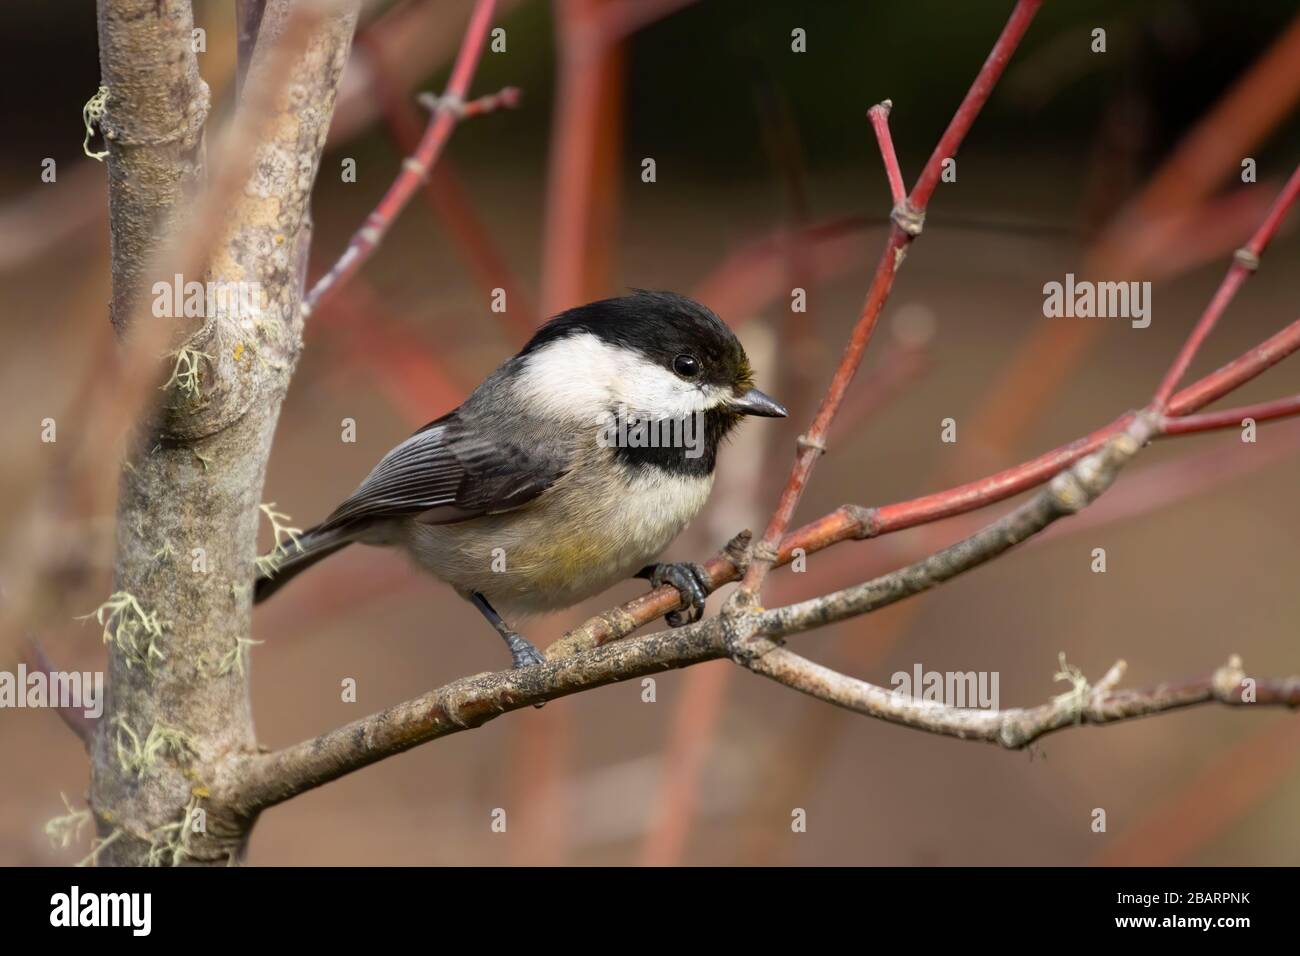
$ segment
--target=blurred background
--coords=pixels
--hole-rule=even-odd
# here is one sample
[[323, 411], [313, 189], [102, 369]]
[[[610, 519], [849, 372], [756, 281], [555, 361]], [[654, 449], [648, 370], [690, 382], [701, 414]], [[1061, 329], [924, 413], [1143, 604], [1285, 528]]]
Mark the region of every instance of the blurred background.
[[[324, 516], [395, 442], [448, 409], [524, 340], [540, 315], [634, 286], [694, 293], [739, 329], [766, 389], [792, 407], [790, 421], [747, 426], [723, 455], [710, 509], [673, 545], [669, 558], [704, 560], [741, 528], [761, 529], [858, 311], [886, 231], [890, 196], [865, 110], [888, 97], [904, 176], [915, 177], [1006, 19], [1011, 3], [722, 0], [611, 3], [501, 0], [506, 51], [485, 53], [472, 93], [521, 87], [521, 106], [462, 123], [427, 190], [407, 210], [362, 274], [310, 322], [262, 494], [304, 527]], [[847, 715], [717, 661], [640, 684], [617, 685], [514, 714], [379, 764], [271, 810], [253, 831], [250, 864], [1286, 864], [1300, 861], [1300, 725], [1286, 712], [1198, 708], [1149, 720], [1058, 733], [1017, 754]], [[882, 505], [979, 477], [1078, 436], [1145, 402], [1240, 246], [1300, 158], [1300, 24], [1293, 2], [1049, 2], [959, 154], [957, 182], [941, 184], [796, 522], [808, 521], [845, 502]], [[1002, 706], [1035, 705], [1068, 688], [1052, 682], [1060, 651], [1093, 679], [1124, 657], [1130, 687], [1207, 673], [1238, 652], [1253, 675], [1297, 674], [1300, 429], [1281, 421], [1244, 445], [1235, 431], [1183, 438], [1153, 447], [1099, 505], [1011, 555], [890, 610], [795, 639], [800, 652], [885, 687], [896, 670], [998, 671]], [[99, 84], [94, 11], [88, 4], [7, 4], [0, 226], [4, 351], [0, 359], [0, 523], [11, 526], [49, 447], [38, 442], [41, 419], [63, 413], [109, 343], [105, 168], [81, 155], [81, 108]], [[354, 547], [320, 565], [255, 614], [251, 660], [257, 728], [266, 747], [281, 747], [502, 661], [501, 645], [470, 606], [393, 555]], [[389, 184], [426, 120], [415, 94], [442, 88], [472, 5], [466, 0], [372, 4], [364, 18], [315, 192], [314, 274], [327, 268]], [[87, 763], [79, 743], [49, 711], [0, 711], [0, 864], [74, 863], [87, 849], [51, 850], [41, 827], [86, 791]], [[43, 643], [60, 669], [101, 669], [99, 628], [75, 622], [109, 593], [115, 462], [104, 461], [102, 482], [50, 536], [65, 555], [67, 605]], [[1008, 506], [812, 556], [804, 573], [774, 572], [769, 607], [858, 582], [959, 538]], [[1300, 246], [1289, 223], [1191, 370], [1209, 371], [1298, 317]], [[1066, 276], [1151, 280], [1154, 322], [1142, 331], [1116, 319], [1044, 319], [1042, 285]], [[233, 104], [233, 5], [197, 0], [216, 124]], [[568, 614], [533, 619], [524, 630], [539, 645], [645, 587], [631, 582]], [[1227, 400], [1234, 405], [1296, 392], [1296, 367], [1283, 364]], [[807, 289], [807, 313], [790, 311], [793, 287]], [[958, 421], [958, 442], [940, 442], [942, 419]], [[1093, 548], [1106, 548], [1108, 573], [1091, 573]], [[1257, 161], [1258, 183], [1241, 183], [1243, 158]], [[343, 418], [356, 420], [356, 444], [339, 441]], [[492, 289], [507, 290], [507, 313], [491, 312]], [[791, 52], [792, 29], [806, 30], [807, 53]], [[57, 183], [40, 181], [44, 158], [57, 161]], [[491, 831], [493, 809], [507, 810], [507, 833]], [[806, 810], [807, 832], [791, 832], [794, 809]], [[356, 703], [339, 699], [347, 677], [357, 681]], [[1091, 52], [1095, 28], [1106, 30], [1106, 53]], [[1093, 832], [1093, 809], [1106, 810], [1107, 832]], [[643, 159], [655, 159], [655, 183], [641, 181]]]

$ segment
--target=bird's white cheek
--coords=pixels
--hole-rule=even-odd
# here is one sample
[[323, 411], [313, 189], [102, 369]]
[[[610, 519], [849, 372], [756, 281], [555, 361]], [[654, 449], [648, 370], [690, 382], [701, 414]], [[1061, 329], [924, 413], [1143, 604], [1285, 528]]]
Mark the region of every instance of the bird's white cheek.
[[630, 356], [625, 359], [624, 371], [615, 384], [616, 402], [635, 414], [655, 418], [673, 418], [692, 414], [704, 408], [703, 395], [694, 385], [684, 381], [669, 371], [643, 359]]
[[563, 338], [539, 350], [528, 358], [520, 374], [517, 387], [532, 404], [558, 417], [598, 421], [610, 410], [624, 409], [635, 416], [659, 419], [683, 417], [707, 410], [725, 401], [730, 391], [716, 386], [698, 385], [682, 379], [670, 370], [634, 352], [611, 345], [590, 334], [580, 334]]

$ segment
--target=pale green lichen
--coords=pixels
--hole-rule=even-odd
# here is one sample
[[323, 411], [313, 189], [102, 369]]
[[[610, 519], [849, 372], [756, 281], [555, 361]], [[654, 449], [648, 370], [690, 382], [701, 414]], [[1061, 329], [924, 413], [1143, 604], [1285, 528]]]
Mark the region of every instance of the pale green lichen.
[[[208, 795], [208, 788], [199, 786], [192, 789], [191, 798], [184, 810], [181, 820], [163, 825], [148, 833], [142, 833], [115, 825], [105, 838], [92, 837], [90, 852], [74, 866], [81, 867], [98, 865], [98, 857], [105, 849], [123, 836], [130, 835], [148, 845], [146, 864], [150, 866], [178, 866], [189, 853], [195, 813], [199, 810], [200, 799]], [[81, 839], [82, 831], [93, 819], [90, 809], [75, 811], [64, 794], [60, 794], [68, 811], [67, 815], [54, 818], [46, 824], [45, 831], [55, 846], [64, 850]]]
[[1061, 652], [1058, 656], [1059, 670], [1054, 676], [1054, 681], [1072, 683], [1072, 689], [1053, 698], [1053, 704], [1065, 707], [1075, 715], [1076, 721], [1081, 719], [1091, 686], [1085, 675], [1075, 666], [1068, 664], [1065, 654]]
[[[64, 793], [59, 793], [68, 814], [53, 818], [45, 824], [44, 831], [54, 847], [58, 849], [67, 849], [81, 840], [84, 829], [92, 823], [93, 817], [91, 809], [75, 810]], [[90, 845], [90, 852], [75, 864], [76, 868], [97, 864], [99, 854], [124, 834], [122, 828], [114, 827], [106, 838], [92, 837]]]
[[208, 658], [200, 664], [200, 669], [207, 677], [223, 677], [236, 670], [241, 677], [245, 677], [248, 649], [264, 642], [242, 637], [235, 637], [233, 646], [212, 665], [208, 662], [212, 659]]
[[194, 348], [185, 345], [175, 353], [175, 361], [171, 376], [160, 389], [165, 391], [172, 388], [194, 402], [202, 400], [202, 374], [204, 360], [211, 362], [211, 355]]
[[129, 668], [138, 663], [150, 672], [155, 662], [166, 658], [159, 645], [170, 622], [161, 620], [156, 612], [146, 611], [137, 598], [126, 591], [118, 591], [91, 613], [80, 616], [78, 621], [94, 617], [103, 628], [103, 641], [117, 646]]
[[181, 820], [162, 825], [153, 832], [147, 856], [146, 865], [153, 867], [164, 866], [178, 866], [189, 853], [189, 844], [192, 831], [192, 820], [199, 806], [199, 796], [193, 793], [186, 807]]
[[76, 864], [77, 867], [98, 866], [98, 857], [100, 853], [123, 835], [125, 831], [120, 828], [114, 828], [104, 839], [93, 838], [90, 853]]
[[257, 571], [263, 576], [270, 576], [276, 572], [289, 552], [284, 543], [286, 539], [301, 554], [304, 550], [299, 539], [302, 532], [301, 528], [288, 526], [290, 519], [288, 515], [275, 510], [275, 502], [261, 504], [259, 508], [271, 522], [274, 539], [274, 546], [270, 552], [256, 559]]
[[102, 119], [106, 112], [106, 104], [109, 97], [109, 87], [101, 85], [94, 96], [89, 99], [83, 108], [83, 121], [85, 128], [85, 137], [83, 141], [83, 152], [89, 157], [101, 162], [109, 155], [108, 151], [94, 152], [90, 150], [90, 141], [94, 134], [94, 128]]
[[68, 813], [49, 820], [44, 827], [44, 831], [54, 848], [66, 849], [81, 839], [82, 830], [93, 820], [90, 809], [75, 810], [66, 796], [61, 791], [60, 796]]
[[143, 740], [121, 714], [112, 719], [115, 730], [114, 745], [116, 755], [123, 772], [140, 776], [157, 766], [159, 758], [169, 754], [178, 761], [183, 761], [196, 754], [192, 738], [179, 730], [156, 722]]

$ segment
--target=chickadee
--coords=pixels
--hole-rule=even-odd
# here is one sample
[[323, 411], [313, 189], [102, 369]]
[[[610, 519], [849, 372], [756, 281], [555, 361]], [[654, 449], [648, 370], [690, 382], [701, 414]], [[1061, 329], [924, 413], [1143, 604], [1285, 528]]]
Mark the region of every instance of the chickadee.
[[669, 582], [683, 594], [683, 607], [666, 616], [670, 626], [694, 621], [702, 614], [708, 584], [699, 565], [651, 563], [700, 510], [710, 493], [718, 447], [743, 416], [785, 417], [787, 409], [752, 385], [752, 372], [744, 350], [731, 330], [705, 306], [674, 293], [638, 291], [563, 312], [541, 327], [523, 349], [480, 384], [459, 408], [428, 424], [390, 451], [355, 491], [325, 521], [301, 535], [297, 547], [276, 550], [270, 573], [258, 574], [254, 601], [263, 601], [300, 572], [351, 543], [404, 547], [419, 565], [452, 586], [479, 609], [508, 645], [516, 668], [543, 661], [537, 648], [509, 627], [495, 609], [524, 614], [567, 608], [629, 577], [647, 578], [653, 587]]

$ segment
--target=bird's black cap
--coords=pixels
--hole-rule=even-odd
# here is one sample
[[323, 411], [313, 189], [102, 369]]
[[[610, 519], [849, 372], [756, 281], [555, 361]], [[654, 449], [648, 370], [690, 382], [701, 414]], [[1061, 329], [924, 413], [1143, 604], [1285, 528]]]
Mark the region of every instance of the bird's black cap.
[[537, 332], [520, 353], [522, 357], [566, 336], [589, 333], [611, 344], [639, 352], [655, 363], [670, 368], [677, 356], [690, 355], [701, 363], [700, 381], [710, 384], [731, 386], [741, 393], [752, 387], [752, 372], [745, 352], [732, 330], [712, 311], [698, 302], [673, 292], [637, 289], [625, 296], [601, 300], [566, 311], [552, 318]]

